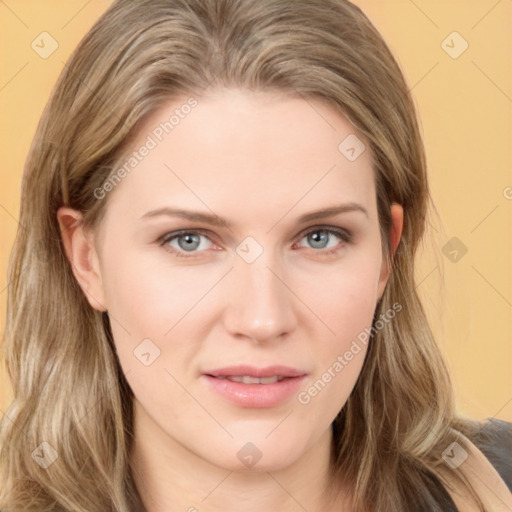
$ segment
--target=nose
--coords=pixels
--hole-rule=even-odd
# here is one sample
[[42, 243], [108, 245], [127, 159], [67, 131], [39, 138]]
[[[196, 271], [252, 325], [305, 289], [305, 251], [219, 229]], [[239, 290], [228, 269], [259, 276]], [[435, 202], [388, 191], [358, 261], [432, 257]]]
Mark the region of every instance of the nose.
[[263, 254], [257, 260], [251, 263], [247, 263], [241, 259], [236, 262], [230, 277], [230, 285], [227, 305], [224, 315], [225, 327], [230, 334], [240, 339], [244, 338], [249, 339], [262, 343], [281, 339], [284, 335], [292, 332], [296, 327], [295, 298], [285, 278], [282, 271], [278, 272], [275, 265]]

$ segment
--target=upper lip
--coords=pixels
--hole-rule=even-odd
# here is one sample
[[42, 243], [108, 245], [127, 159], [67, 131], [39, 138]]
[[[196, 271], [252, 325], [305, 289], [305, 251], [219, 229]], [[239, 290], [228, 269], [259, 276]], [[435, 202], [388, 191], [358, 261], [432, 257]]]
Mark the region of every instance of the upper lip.
[[249, 376], [259, 378], [271, 377], [275, 376], [282, 377], [297, 377], [306, 375], [306, 372], [295, 368], [281, 365], [277, 365], [262, 367], [257, 367], [249, 365], [239, 365], [210, 370], [203, 372], [206, 375], [217, 377], [228, 376]]

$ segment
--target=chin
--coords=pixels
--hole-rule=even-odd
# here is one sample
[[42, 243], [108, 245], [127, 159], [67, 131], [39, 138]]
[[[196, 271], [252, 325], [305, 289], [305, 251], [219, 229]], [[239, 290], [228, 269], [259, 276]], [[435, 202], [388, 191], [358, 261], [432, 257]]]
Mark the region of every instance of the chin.
[[238, 459], [226, 461], [222, 466], [222, 467], [230, 471], [241, 473], [252, 473], [257, 474], [261, 473], [274, 472], [286, 469], [293, 464], [294, 460], [284, 457], [279, 457], [279, 454], [274, 454], [271, 456], [263, 457], [253, 465], [242, 463]]
[[230, 471], [247, 473], [246, 472], [258, 473], [272, 471], [278, 471], [286, 468], [293, 464], [301, 455], [307, 449], [304, 445], [301, 450], [300, 440], [292, 438], [294, 436], [282, 437], [276, 436], [275, 440], [265, 439], [264, 435], [260, 434], [257, 438], [250, 436], [244, 436], [242, 439], [239, 435], [234, 439], [229, 441], [228, 445], [221, 446], [216, 444], [219, 448], [216, 453], [208, 454], [203, 454], [211, 463]]

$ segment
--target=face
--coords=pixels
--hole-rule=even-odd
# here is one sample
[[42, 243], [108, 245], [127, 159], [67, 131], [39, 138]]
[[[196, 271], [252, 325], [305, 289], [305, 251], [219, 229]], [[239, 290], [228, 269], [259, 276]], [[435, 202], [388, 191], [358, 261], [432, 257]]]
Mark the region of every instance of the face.
[[[273, 470], [292, 464], [329, 433], [331, 423], [345, 403], [360, 373], [367, 348], [360, 335], [370, 328], [377, 301], [382, 294], [388, 274], [382, 255], [374, 180], [369, 147], [360, 154], [362, 137], [337, 111], [318, 100], [289, 97], [275, 93], [227, 90], [199, 98], [192, 108], [183, 108], [188, 97], [173, 100], [152, 115], [141, 129], [131, 149], [138, 154], [129, 161], [121, 181], [105, 193], [108, 206], [100, 228], [94, 234], [93, 265], [78, 277], [94, 308], [107, 309], [120, 362], [135, 396], [135, 413], [147, 436], [232, 471], [248, 468], [259, 458], [254, 469]], [[181, 114], [171, 129], [165, 124], [178, 109]]]

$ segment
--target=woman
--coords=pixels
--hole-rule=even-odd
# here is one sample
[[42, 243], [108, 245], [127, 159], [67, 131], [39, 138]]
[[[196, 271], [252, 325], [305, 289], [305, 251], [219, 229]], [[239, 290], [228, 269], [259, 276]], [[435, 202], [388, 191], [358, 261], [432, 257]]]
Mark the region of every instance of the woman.
[[425, 157], [412, 100], [400, 70], [379, 34], [359, 9], [344, 0], [263, 0], [122, 0], [116, 1], [88, 33], [67, 64], [40, 123], [25, 170], [19, 232], [12, 257], [5, 352], [15, 398], [0, 426], [1, 508], [4, 512], [51, 511], [309, 510], [382, 511], [510, 510], [512, 497], [507, 487], [504, 451], [508, 423], [493, 421], [482, 426], [456, 416], [448, 376], [415, 291], [413, 257], [423, 234], [429, 198]]

